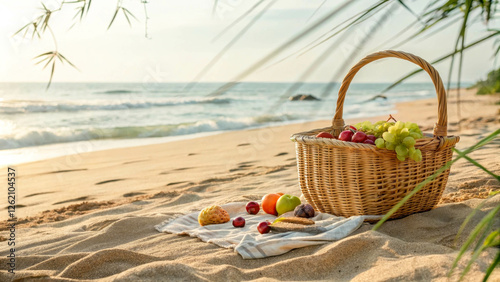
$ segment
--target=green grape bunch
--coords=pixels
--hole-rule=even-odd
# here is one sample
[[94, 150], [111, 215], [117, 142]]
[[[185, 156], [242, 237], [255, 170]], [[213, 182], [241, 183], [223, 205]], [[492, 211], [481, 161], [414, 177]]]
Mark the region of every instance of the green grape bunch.
[[373, 124], [368, 121], [357, 123], [355, 126], [358, 130], [365, 132], [367, 134], [371, 134], [376, 136], [375, 144], [377, 148], [383, 148], [394, 151], [396, 152], [398, 160], [404, 161], [409, 158], [417, 162], [422, 161], [422, 155], [420, 150], [414, 147], [417, 139], [423, 138], [423, 135], [420, 129], [416, 123], [399, 121], [395, 122], [383, 121], [379, 121]]

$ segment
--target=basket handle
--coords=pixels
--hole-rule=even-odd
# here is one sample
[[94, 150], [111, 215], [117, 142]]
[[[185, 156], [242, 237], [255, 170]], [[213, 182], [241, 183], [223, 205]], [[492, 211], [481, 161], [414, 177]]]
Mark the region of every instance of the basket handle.
[[426, 71], [430, 76], [434, 84], [438, 100], [438, 119], [433, 131], [434, 136], [438, 136], [443, 137], [447, 135], [447, 106], [446, 93], [440, 76], [436, 69], [423, 59], [415, 55], [400, 51], [387, 50], [371, 54], [360, 60], [357, 64], [352, 67], [344, 78], [339, 91], [336, 112], [332, 123], [333, 135], [338, 136], [343, 129], [345, 124], [343, 118], [343, 106], [346, 93], [352, 80], [358, 71], [364, 66], [371, 62], [388, 57], [394, 57], [409, 61], [416, 64]]

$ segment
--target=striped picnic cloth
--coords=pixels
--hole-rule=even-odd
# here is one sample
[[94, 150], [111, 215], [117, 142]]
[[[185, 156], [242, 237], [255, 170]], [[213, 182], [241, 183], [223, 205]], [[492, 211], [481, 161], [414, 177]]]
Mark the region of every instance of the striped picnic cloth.
[[[317, 226], [323, 227], [327, 231], [317, 234], [313, 234], [302, 232], [289, 232], [260, 234], [257, 229], [257, 225], [261, 222], [266, 220], [272, 222], [277, 218], [273, 215], [265, 214], [262, 210], [256, 215], [247, 214], [245, 207], [247, 203], [241, 202], [220, 205], [229, 213], [231, 220], [223, 224], [216, 224], [204, 226], [200, 226], [197, 220], [199, 212], [193, 212], [165, 222], [155, 226], [158, 231], [200, 238], [202, 241], [212, 243], [225, 248], [232, 248], [237, 252], [245, 259], [265, 258], [271, 256], [281, 255], [293, 249], [309, 246], [323, 244], [342, 239], [350, 234], [361, 226], [366, 216], [355, 216], [348, 218], [339, 217], [324, 213], [318, 213], [313, 219]], [[244, 228], [235, 228], [232, 224], [232, 219], [241, 216], [245, 218], [246, 224]]]

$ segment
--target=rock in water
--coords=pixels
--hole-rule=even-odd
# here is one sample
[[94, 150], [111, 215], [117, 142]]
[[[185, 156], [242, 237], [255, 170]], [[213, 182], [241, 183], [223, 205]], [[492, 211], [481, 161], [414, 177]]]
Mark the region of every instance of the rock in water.
[[310, 94], [299, 94], [289, 97], [290, 102], [291, 101], [316, 101], [321, 100]]

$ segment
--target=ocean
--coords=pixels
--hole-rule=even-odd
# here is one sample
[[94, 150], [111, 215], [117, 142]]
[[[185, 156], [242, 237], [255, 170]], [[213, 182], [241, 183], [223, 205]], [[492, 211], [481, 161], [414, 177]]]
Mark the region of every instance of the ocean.
[[[145, 84], [141, 83], [53, 83], [47, 92], [45, 83], [0, 83], [0, 166], [32, 161], [85, 151], [90, 151], [165, 142], [228, 131], [333, 118], [339, 85], [335, 87], [329, 96], [324, 97], [319, 101], [289, 101], [286, 93], [291, 83], [249, 83], [241, 83], [222, 95], [209, 95], [222, 83], [201, 83], [186, 91], [184, 83]], [[369, 100], [390, 84], [384, 83], [353, 83], [350, 88], [344, 104], [344, 119], [388, 114], [397, 102], [435, 97], [434, 86], [430, 83], [405, 83], [386, 93], [387, 99]], [[323, 83], [305, 83], [292, 94], [311, 94], [319, 98], [327, 85]]]

